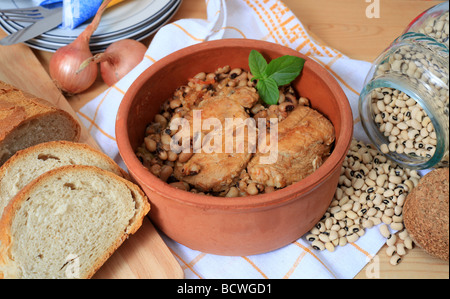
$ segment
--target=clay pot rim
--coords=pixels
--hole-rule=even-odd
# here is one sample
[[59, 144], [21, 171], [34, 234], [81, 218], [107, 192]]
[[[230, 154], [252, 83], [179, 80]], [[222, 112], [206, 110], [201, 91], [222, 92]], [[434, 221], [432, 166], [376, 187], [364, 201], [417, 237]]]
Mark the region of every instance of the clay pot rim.
[[[118, 110], [116, 122], [116, 139], [120, 153], [130, 173], [138, 183], [143, 185], [158, 194], [168, 199], [188, 205], [192, 205], [204, 209], [218, 209], [233, 212], [250, 209], [260, 208], [264, 209], [296, 199], [313, 189], [320, 186], [323, 181], [333, 174], [337, 167], [340, 167], [349, 149], [353, 133], [353, 117], [350, 105], [344, 92], [336, 80], [327, 70], [314, 60], [290, 48], [270, 42], [250, 39], [224, 39], [204, 42], [183, 48], [157, 61], [143, 72], [132, 84], [124, 96]], [[261, 51], [282, 51], [284, 55], [295, 55], [306, 59], [305, 67], [309, 68], [323, 79], [333, 92], [341, 114], [341, 122], [340, 135], [330, 156], [319, 168], [310, 175], [302, 180], [289, 186], [270, 193], [250, 196], [229, 198], [201, 195], [177, 189], [162, 181], [141, 164], [131, 146], [127, 129], [128, 113], [134, 98], [143, 84], [160, 69], [175, 62], [181, 58], [193, 52], [211, 50], [224, 47], [231, 48], [239, 47], [255, 49]]]

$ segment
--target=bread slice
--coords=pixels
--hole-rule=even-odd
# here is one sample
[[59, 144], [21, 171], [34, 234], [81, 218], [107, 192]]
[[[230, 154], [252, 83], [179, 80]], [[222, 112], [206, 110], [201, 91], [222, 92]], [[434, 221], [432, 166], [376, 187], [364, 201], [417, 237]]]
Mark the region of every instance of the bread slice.
[[122, 243], [142, 225], [143, 219], [151, 207], [147, 198], [138, 186], [110, 172], [91, 166], [76, 165], [61, 167], [47, 172], [22, 189], [7, 206], [0, 222], [0, 277], [7, 278], [90, 278], [104, 263]]
[[3, 210], [11, 199], [24, 187], [43, 173], [58, 167], [70, 165], [82, 165], [95, 166], [112, 172], [127, 179], [129, 178], [128, 174], [119, 167], [113, 160], [103, 153], [85, 144], [66, 141], [50, 141], [33, 146], [23, 150], [19, 151], [0, 167], [0, 218]]
[[81, 129], [79, 124], [72, 115], [65, 111], [56, 107], [50, 103], [42, 99], [37, 98], [10, 85], [0, 81], [0, 166], [16, 152], [20, 150], [42, 142], [57, 140], [79, 141]]

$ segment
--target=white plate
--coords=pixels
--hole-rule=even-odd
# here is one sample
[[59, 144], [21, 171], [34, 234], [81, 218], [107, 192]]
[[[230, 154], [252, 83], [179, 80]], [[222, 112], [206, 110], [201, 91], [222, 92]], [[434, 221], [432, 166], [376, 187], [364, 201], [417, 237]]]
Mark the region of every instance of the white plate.
[[[167, 9], [168, 5], [174, 5], [177, 0], [127, 0], [127, 1], [120, 3], [105, 11], [97, 29], [91, 38], [93, 39], [115, 35], [149, 20], [152, 16], [156, 15], [162, 10]], [[75, 39], [87, 27], [88, 23], [87, 22], [72, 30], [57, 28], [50, 30], [43, 34], [50, 37], [71, 40]], [[35, 6], [31, 0], [1, 0], [1, 8], [5, 9], [12, 8], [23, 8], [33, 6]], [[30, 23], [22, 22], [13, 22], [2, 20], [17, 28], [27, 27]]]
[[[106, 34], [100, 35], [96, 35], [91, 37], [91, 44], [95, 45], [107, 42], [108, 40], [122, 38], [131, 34], [137, 34], [142, 32], [150, 28], [159, 23], [163, 20], [168, 18], [172, 16], [177, 7], [181, 0], [172, 0], [170, 4], [165, 7], [156, 14], [147, 19], [132, 26]], [[53, 40], [63, 42], [70, 42], [74, 40], [73, 38], [69, 38], [61, 39], [61, 38], [48, 33], [45, 33], [40, 37], [47, 40]]]
[[[115, 34], [109, 34], [96, 37], [98, 38], [91, 37], [90, 42], [91, 46], [97, 46], [110, 43], [109, 40], [115, 40], [124, 38], [126, 36], [137, 35], [147, 30], [151, 30], [154, 25], [161, 23], [161, 21], [173, 15], [179, 6], [181, 0], [172, 0], [170, 5], [168, 5], [155, 16], [152, 16], [143, 22], [116, 32]], [[71, 42], [76, 38], [69, 38], [58, 36], [51, 34], [52, 30], [34, 38], [40, 41], [64, 45]], [[22, 29], [24, 27], [16, 22], [7, 21], [0, 18], [0, 26], [9, 33], [12, 33]]]
[[[129, 38], [141, 40], [156, 32], [160, 27], [167, 23], [176, 12], [181, 4], [181, 0], [165, 0], [167, 4], [155, 14], [151, 15], [145, 20], [139, 23], [129, 21], [130, 26], [126, 28], [122, 26], [120, 30], [118, 26], [109, 25], [114, 29], [115, 28], [114, 34], [107, 32], [101, 35], [97, 34], [97, 39], [91, 38], [90, 46], [93, 53], [104, 51], [108, 45], [115, 41], [122, 39]], [[68, 44], [74, 40], [76, 36], [64, 36], [56, 35], [55, 32], [63, 30], [65, 32], [68, 30], [54, 29], [24, 43], [31, 47], [41, 50], [53, 52], [60, 47]], [[0, 18], [0, 27], [9, 33], [13, 33], [20, 29], [29, 25], [28, 23], [8, 22]], [[129, 0], [124, 3], [122, 3], [110, 9], [111, 11], [115, 8], [121, 10], [124, 5], [130, 3], [143, 2], [150, 2], [154, 3], [161, 0], [142, 1], [140, 0]], [[82, 32], [87, 24], [80, 27]], [[26, 0], [22, 0], [21, 3], [23, 6]], [[6, 0], [10, 3], [14, 0]], [[103, 16], [107, 16], [107, 10]], [[14, 2], [20, 2], [18, 0]], [[26, 7], [20, 6], [17, 7]]]

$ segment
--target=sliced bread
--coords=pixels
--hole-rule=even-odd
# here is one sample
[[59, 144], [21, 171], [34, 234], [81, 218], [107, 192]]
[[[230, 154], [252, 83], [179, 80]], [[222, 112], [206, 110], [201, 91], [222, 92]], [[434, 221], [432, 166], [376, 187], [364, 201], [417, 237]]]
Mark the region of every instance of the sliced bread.
[[119, 167], [113, 160], [103, 153], [85, 144], [66, 141], [50, 141], [33, 146], [19, 151], [0, 167], [0, 218], [3, 210], [11, 199], [24, 187], [43, 173], [58, 167], [70, 165], [82, 165], [95, 166], [112, 172], [127, 179], [129, 178], [128, 174]]
[[142, 225], [143, 219], [151, 207], [147, 198], [138, 186], [110, 172], [91, 166], [74, 165], [62, 167], [46, 172], [21, 190], [7, 206], [0, 222], [0, 277], [7, 278], [90, 278], [104, 263], [122, 243]]
[[57, 140], [79, 141], [81, 129], [79, 124], [72, 115], [61, 109], [42, 99], [37, 98], [10, 85], [0, 81], [0, 166], [4, 163], [17, 151], [42, 142]]

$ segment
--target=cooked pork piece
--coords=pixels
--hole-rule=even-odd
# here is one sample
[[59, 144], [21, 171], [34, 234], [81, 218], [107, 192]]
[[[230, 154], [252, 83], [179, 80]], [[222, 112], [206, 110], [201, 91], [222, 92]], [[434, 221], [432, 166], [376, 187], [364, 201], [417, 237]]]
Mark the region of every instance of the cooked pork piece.
[[[247, 126], [244, 127], [243, 142], [239, 143], [236, 132], [236, 126], [232, 127], [232, 135], [233, 146], [227, 148], [226, 138], [226, 118], [235, 121], [241, 120], [244, 121], [250, 117], [245, 110], [245, 107], [251, 107], [258, 99], [258, 94], [247, 87], [226, 89], [216, 96], [207, 97], [188, 113], [184, 118], [189, 121], [190, 127], [189, 138], [191, 138], [194, 147], [199, 136], [194, 133], [194, 118], [196, 111], [201, 111], [201, 118], [203, 127], [201, 131], [203, 145], [202, 149], [209, 149], [209, 152], [202, 151], [194, 154], [186, 163], [176, 163], [174, 171], [174, 175], [178, 180], [186, 182], [192, 185], [197, 189], [201, 191], [209, 191], [218, 192], [226, 190], [237, 181], [242, 170], [246, 168], [247, 164], [251, 157], [251, 151], [248, 150], [248, 137]], [[220, 123], [219, 129], [205, 127], [205, 121], [213, 118], [217, 119]], [[214, 143], [214, 136], [218, 137], [218, 144]], [[219, 147], [213, 148], [217, 145], [221, 146], [221, 152], [218, 152]], [[230, 140], [227, 140], [229, 146]], [[211, 137], [210, 139], [204, 137]], [[239, 148], [236, 146], [240, 144]]]
[[[335, 138], [334, 128], [330, 121], [317, 111], [306, 106], [299, 105], [286, 119], [279, 123], [278, 128], [278, 154], [274, 163], [266, 164], [261, 163], [261, 158], [268, 158], [270, 151], [266, 153], [257, 152], [248, 164], [248, 173], [253, 181], [270, 186], [280, 188], [287, 186], [304, 178], [313, 172], [321, 165], [328, 155]], [[268, 144], [269, 148], [273, 147], [273, 144]]]

